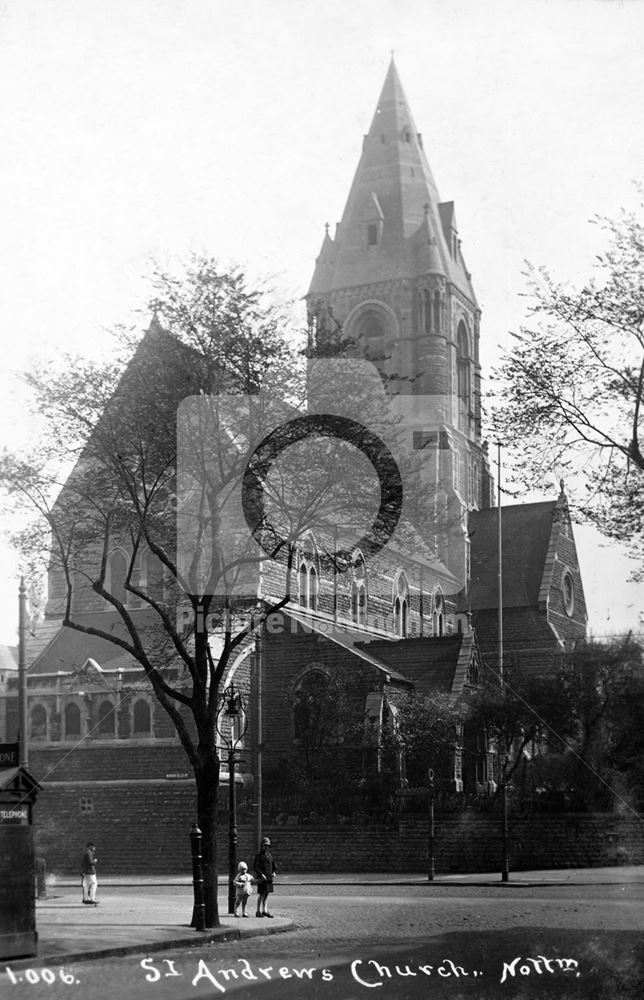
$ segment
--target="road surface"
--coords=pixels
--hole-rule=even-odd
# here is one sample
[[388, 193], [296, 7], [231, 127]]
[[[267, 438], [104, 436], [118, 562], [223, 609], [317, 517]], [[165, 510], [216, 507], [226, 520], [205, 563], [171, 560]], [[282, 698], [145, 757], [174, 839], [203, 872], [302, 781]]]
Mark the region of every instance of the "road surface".
[[[182, 1000], [230, 996], [236, 1000], [350, 1000], [373, 997], [379, 1000], [417, 1000], [502, 997], [511, 1000], [588, 997], [597, 1000], [640, 1000], [644, 995], [644, 886], [560, 886], [529, 888], [420, 887], [317, 886], [280, 887], [273, 900], [275, 911], [294, 920], [297, 929], [284, 934], [125, 957], [44, 968], [35, 960], [31, 969], [11, 967], [0, 976], [0, 997], [4, 1000]], [[144, 891], [171, 895], [173, 889], [162, 887]], [[112, 904], [118, 904], [118, 889], [111, 889]]]

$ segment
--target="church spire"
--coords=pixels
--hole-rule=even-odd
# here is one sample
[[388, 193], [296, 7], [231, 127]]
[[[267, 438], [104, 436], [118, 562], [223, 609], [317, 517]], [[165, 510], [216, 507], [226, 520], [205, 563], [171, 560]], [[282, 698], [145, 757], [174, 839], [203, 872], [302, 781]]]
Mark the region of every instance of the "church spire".
[[392, 57], [369, 130], [363, 141], [362, 153], [342, 217], [333, 239], [325, 238], [309, 294], [327, 293], [342, 288], [403, 278], [414, 279], [421, 273], [442, 274], [475, 304], [474, 292], [461, 255], [452, 205], [442, 206], [435, 181], [425, 155], [422, 138], [416, 127], [395, 63]]
[[440, 556], [459, 578], [467, 577], [467, 542], [464, 517], [467, 509], [489, 504], [488, 460], [481, 441], [481, 388], [479, 350], [479, 309], [461, 251], [453, 202], [442, 202], [392, 56], [341, 219], [333, 237], [326, 231], [307, 299], [312, 344], [325, 349], [337, 349], [342, 341], [349, 351], [372, 362], [380, 373], [391, 404], [404, 421], [406, 449], [425, 452], [428, 524], [432, 524]]

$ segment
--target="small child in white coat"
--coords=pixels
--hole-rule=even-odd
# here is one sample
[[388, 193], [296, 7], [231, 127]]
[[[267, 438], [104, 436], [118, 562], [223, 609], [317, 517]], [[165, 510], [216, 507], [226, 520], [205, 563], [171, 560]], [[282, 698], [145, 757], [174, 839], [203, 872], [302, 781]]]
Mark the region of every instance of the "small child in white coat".
[[238, 864], [238, 873], [233, 881], [236, 888], [236, 892], [234, 906], [234, 916], [239, 917], [238, 909], [240, 902], [242, 909], [242, 917], [248, 917], [246, 910], [248, 899], [252, 891], [253, 878], [248, 872], [248, 865], [243, 861]]

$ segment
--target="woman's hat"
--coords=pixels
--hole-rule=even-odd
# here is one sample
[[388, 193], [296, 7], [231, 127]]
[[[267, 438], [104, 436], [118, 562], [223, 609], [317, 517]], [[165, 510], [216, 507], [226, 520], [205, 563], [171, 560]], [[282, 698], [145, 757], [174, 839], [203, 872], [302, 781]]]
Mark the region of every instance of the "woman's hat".
[[266, 845], [270, 846], [271, 844], [271, 840], [267, 837], [263, 837], [260, 843], [260, 846]]
[[239, 872], [247, 870], [247, 866], [248, 867], [246, 863], [242, 861], [243, 862], [239, 862], [238, 867]]

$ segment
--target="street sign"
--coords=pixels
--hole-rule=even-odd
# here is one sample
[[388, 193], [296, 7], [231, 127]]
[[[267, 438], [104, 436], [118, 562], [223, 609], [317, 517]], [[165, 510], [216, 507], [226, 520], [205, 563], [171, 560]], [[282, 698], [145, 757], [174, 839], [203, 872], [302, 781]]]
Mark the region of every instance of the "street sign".
[[0, 804], [0, 825], [11, 824], [30, 825], [29, 804], [21, 804], [11, 807]]
[[8, 744], [0, 744], [0, 769], [17, 767], [19, 764], [19, 743], [10, 743]]

